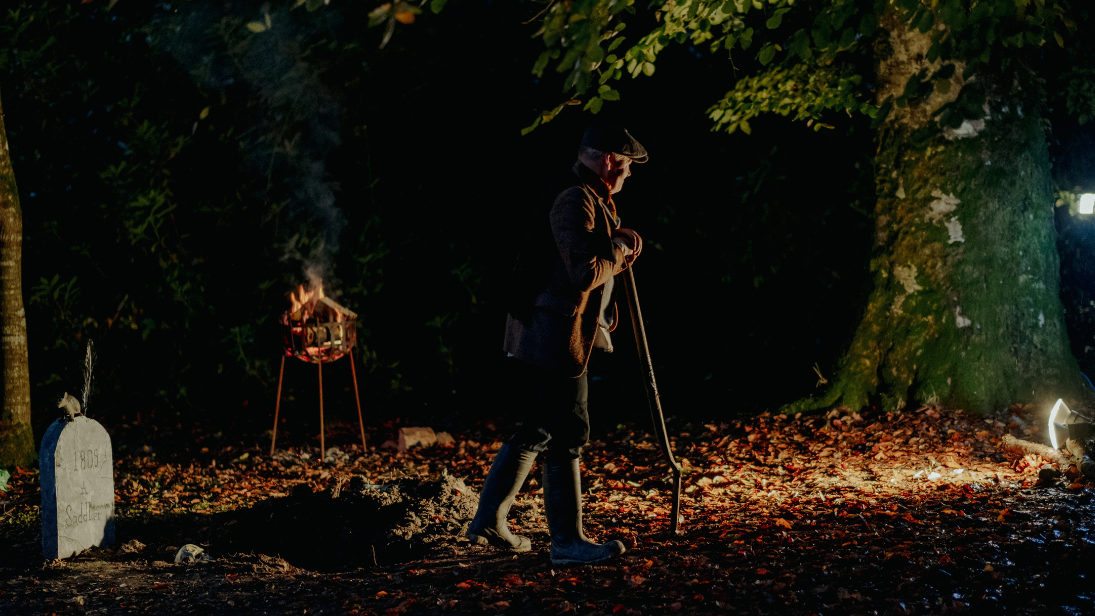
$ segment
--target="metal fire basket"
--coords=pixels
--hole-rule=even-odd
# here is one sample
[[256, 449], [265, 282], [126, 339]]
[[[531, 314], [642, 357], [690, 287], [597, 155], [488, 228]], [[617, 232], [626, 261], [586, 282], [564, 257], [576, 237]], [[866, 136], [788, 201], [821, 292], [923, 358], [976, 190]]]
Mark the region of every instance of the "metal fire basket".
[[351, 352], [356, 343], [356, 315], [346, 315], [342, 321], [323, 320], [317, 317], [295, 320], [286, 312], [281, 315], [279, 321], [282, 326], [283, 340], [286, 356], [291, 356], [309, 363], [330, 363]]
[[366, 440], [352, 348], [356, 345], [356, 314], [326, 298], [320, 298], [315, 304], [318, 309], [307, 313], [298, 311], [302, 318], [295, 319], [289, 311], [282, 313], [279, 318], [282, 331], [284, 350], [281, 360], [271, 446], [271, 456], [275, 450], [281, 395], [286, 357], [294, 357], [304, 362], [317, 365], [319, 390], [320, 434], [320, 461], [326, 456], [323, 390], [323, 364], [334, 362], [345, 355], [349, 357], [363, 447], [366, 451]]

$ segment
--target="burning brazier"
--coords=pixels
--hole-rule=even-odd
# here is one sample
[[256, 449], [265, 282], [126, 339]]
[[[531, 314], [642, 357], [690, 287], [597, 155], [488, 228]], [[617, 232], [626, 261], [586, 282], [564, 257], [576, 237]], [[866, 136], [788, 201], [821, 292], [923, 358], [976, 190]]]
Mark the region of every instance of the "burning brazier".
[[350, 358], [350, 364], [363, 447], [366, 443], [359, 393], [352, 350], [356, 343], [356, 313], [327, 298], [321, 284], [314, 291], [306, 291], [302, 285], [288, 294], [291, 308], [278, 317], [282, 329], [284, 351], [281, 360], [271, 447], [271, 456], [275, 451], [278, 418], [280, 410], [281, 393], [286, 357], [294, 357], [307, 363], [316, 364], [319, 385], [320, 437], [320, 460], [326, 455], [325, 440], [323, 394], [323, 364], [335, 361], [347, 354]]
[[41, 507], [43, 556], [48, 559], [67, 558], [94, 546], [104, 547], [114, 542], [114, 488], [111, 440], [106, 430], [96, 421], [85, 416], [57, 419], [46, 431], [39, 454], [42, 502]]

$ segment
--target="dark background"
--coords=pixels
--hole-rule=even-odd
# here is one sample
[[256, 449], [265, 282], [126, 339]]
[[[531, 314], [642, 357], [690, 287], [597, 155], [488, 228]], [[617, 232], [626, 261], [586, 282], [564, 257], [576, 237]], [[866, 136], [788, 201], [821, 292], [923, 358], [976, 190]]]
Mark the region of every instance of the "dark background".
[[[100, 350], [90, 415], [183, 433], [199, 418], [258, 433], [271, 422], [281, 349], [276, 317], [287, 306], [284, 294], [303, 280], [301, 257], [323, 240], [333, 245], [328, 288], [360, 315], [358, 371], [367, 423], [428, 421], [440, 427], [504, 415], [512, 381], [501, 349], [504, 290], [521, 236], [522, 215], [559, 172], [570, 167], [589, 115], [574, 107], [522, 138], [519, 130], [562, 100], [561, 80], [549, 70], [541, 81], [529, 72], [542, 45], [529, 21], [539, 3], [451, 0], [440, 15], [422, 15], [379, 50], [380, 28], [367, 28], [369, 4], [347, 3], [313, 12], [254, 2], [71, 5], [59, 2], [28, 4], [3, 22], [0, 89], [24, 216], [24, 293], [28, 313], [36, 434], [55, 417], [54, 400], [78, 389], [86, 340], [93, 339]], [[771, 409], [817, 391], [814, 364], [830, 379], [866, 303], [873, 222], [872, 135], [865, 119], [835, 115], [820, 133], [780, 116], [754, 122], [752, 135], [712, 133], [704, 111], [735, 82], [734, 63], [685, 46], [665, 50], [655, 75], [623, 82], [621, 103], [607, 103], [601, 117], [628, 127], [652, 155], [649, 164], [637, 166], [617, 201], [625, 225], [641, 232], [646, 247], [635, 270], [667, 415], [710, 420]], [[1095, 332], [1094, 295], [1087, 268], [1095, 227], [1058, 208], [1066, 303], [1076, 357], [1091, 371], [1085, 346]], [[593, 417], [597, 426], [647, 417], [627, 320], [616, 333], [616, 354], [591, 361]], [[315, 367], [288, 360], [283, 410], [285, 444], [303, 444], [313, 431], [317, 404]], [[336, 421], [354, 416], [347, 359], [326, 367], [327, 412]], [[1052, 143], [1060, 159], [1084, 133], [1078, 125]], [[275, 24], [270, 32], [251, 34], [242, 24], [262, 18], [265, 7]], [[331, 196], [337, 212], [316, 207]], [[1083, 164], [1061, 164], [1083, 177]]]

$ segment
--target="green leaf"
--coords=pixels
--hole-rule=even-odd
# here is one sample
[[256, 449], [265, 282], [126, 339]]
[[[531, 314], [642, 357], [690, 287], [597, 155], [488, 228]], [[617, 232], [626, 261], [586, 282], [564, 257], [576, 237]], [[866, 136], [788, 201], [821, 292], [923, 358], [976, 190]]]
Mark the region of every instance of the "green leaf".
[[588, 110], [595, 114], [599, 113], [602, 107], [603, 101], [601, 97], [592, 97], [587, 103], [584, 108], [584, 110]]
[[769, 29], [776, 29], [781, 25], [783, 16], [790, 9], [780, 9], [775, 11], [773, 15], [766, 21], [766, 27]]
[[621, 99], [618, 91], [610, 89], [600, 92], [601, 99], [615, 101]]
[[841, 34], [839, 45], [840, 49], [848, 49], [854, 44], [856, 32], [853, 28], [845, 28]]
[[[390, 4], [382, 4], [368, 13], [369, 22], [368, 24], [370, 27], [378, 25], [386, 20], [391, 6]], [[311, 4], [309, 2], [309, 10], [315, 10], [310, 8]]]
[[531, 132], [538, 127], [541, 122], [542, 117], [538, 115], [533, 124], [520, 130], [522, 136], [526, 135]]
[[655, 69], [655, 65], [650, 62], [644, 62], [642, 68], [643, 73], [648, 76], [653, 76]]
[[614, 31], [616, 32], [620, 32], [624, 30], [626, 26], [626, 23], [622, 22], [620, 22], [615, 26]]
[[246, 24], [247, 29], [254, 33], [260, 33], [266, 31], [267, 29], [266, 25], [261, 22], [254, 21]]
[[703, 3], [697, 0], [691, 0], [687, 14], [687, 19], [690, 21], [695, 19]]
[[635, 12], [631, 7], [632, 2], [627, 0], [614, 3], [609, 12], [614, 15], [622, 11], [627, 10], [630, 12]]
[[859, 25], [859, 31], [863, 36], [870, 37], [877, 31], [879, 22], [877, 13], [871, 12], [867, 12], [861, 17]]
[[921, 33], [927, 33], [932, 27], [934, 25], [935, 17], [932, 11], [929, 10], [924, 12], [923, 16], [920, 19], [916, 27]]
[[569, 102], [561, 104], [550, 111], [546, 111], [542, 113], [542, 119], [544, 123], [550, 122], [553, 119], [561, 112], [563, 108], [569, 104]]
[[943, 79], [945, 80], [939, 80], [934, 82], [933, 88], [936, 93], [945, 95], [950, 91], [951, 87], [951, 81]]
[[[598, 82], [600, 84], [605, 84], [608, 80], [612, 78], [614, 71], [610, 70], [605, 70], [600, 76]], [[607, 87], [606, 85], [601, 87]]]
[[925, 58], [929, 63], [934, 63], [939, 57], [942, 50], [941, 44], [939, 42], [935, 42], [930, 46]]
[[307, 0], [306, 10], [310, 12], [314, 12], [320, 8], [325, 4], [325, 0]]
[[558, 56], [558, 50], [552, 50], [546, 50], [542, 52], [537, 60], [534, 64], [532, 71], [533, 74], [541, 77], [549, 61], [553, 58]]
[[747, 120], [744, 119], [739, 122], [741, 130], [746, 134], [751, 134], [751, 128]]
[[613, 51], [622, 44], [626, 37], [621, 36], [617, 36], [610, 44], [607, 49], [608, 53]]
[[875, 115], [871, 124], [871, 129], [878, 129], [890, 114], [894, 106], [894, 101], [893, 97], [888, 97], [879, 108]]
[[741, 49], [745, 50], [749, 48], [751, 45], [754, 32], [753, 28], [747, 28], [746, 30], [740, 33], [739, 37]]
[[793, 37], [789, 45], [789, 51], [797, 55], [803, 59], [809, 59], [812, 55], [812, 51], [810, 47], [809, 38], [805, 31], [800, 29]]
[[447, 0], [431, 0], [430, 4], [430, 8], [433, 13], [436, 14], [440, 12], [446, 4]]
[[774, 59], [776, 51], [775, 47], [770, 43], [766, 43], [761, 49], [758, 54], [758, 59], [761, 64], [766, 66]]

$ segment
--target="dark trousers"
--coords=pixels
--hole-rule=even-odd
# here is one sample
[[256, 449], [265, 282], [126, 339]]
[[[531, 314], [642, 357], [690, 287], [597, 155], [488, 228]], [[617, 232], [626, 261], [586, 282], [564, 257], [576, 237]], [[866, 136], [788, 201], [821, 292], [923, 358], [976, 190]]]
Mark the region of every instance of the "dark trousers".
[[590, 428], [588, 412], [588, 384], [586, 372], [576, 378], [564, 376], [515, 359], [518, 376], [518, 397], [514, 409], [522, 423], [508, 443], [512, 446], [535, 452], [546, 452], [545, 459], [552, 461], [568, 461], [579, 457], [583, 446], [588, 442]]

